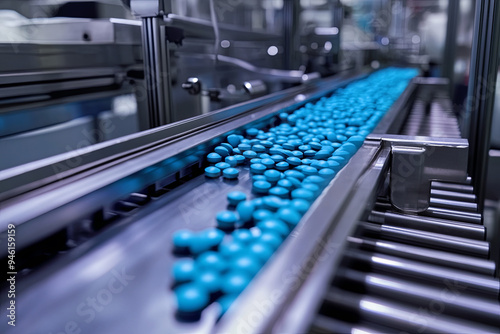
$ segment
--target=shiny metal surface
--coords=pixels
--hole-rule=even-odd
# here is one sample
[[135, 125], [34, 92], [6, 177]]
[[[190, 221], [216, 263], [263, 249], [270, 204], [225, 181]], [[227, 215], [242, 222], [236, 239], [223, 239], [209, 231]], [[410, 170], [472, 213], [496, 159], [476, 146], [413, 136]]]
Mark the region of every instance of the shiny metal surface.
[[360, 267], [369, 269], [363, 266], [368, 265], [370, 270], [376, 273], [390, 274], [391, 276], [404, 278], [408, 280], [415, 281], [423, 280], [431, 283], [440, 284], [445, 281], [452, 281], [463, 286], [467, 292], [479, 295], [483, 297], [498, 301], [500, 296], [500, 280], [492, 278], [456, 269], [446, 268], [446, 269], [436, 265], [426, 264], [411, 260], [403, 259], [393, 256], [376, 253], [371, 253], [360, 251], [348, 251], [344, 254], [348, 259], [355, 262], [355, 266], [359, 263]]
[[413, 215], [408, 215], [390, 212], [382, 212], [372, 211], [368, 219], [371, 222], [393, 226], [397, 226], [445, 234], [452, 236], [464, 237], [479, 240], [485, 240], [486, 236], [486, 230], [484, 226], [476, 224], [465, 223], [433, 218], [429, 218]]
[[432, 264], [459, 269], [486, 275], [493, 277], [496, 269], [496, 265], [493, 261], [475, 257], [457, 254], [451, 251], [443, 251], [430, 249], [423, 247], [412, 246], [404, 243], [404, 241], [400, 242], [395, 242], [363, 237], [349, 237], [348, 241], [354, 247], [369, 251], [380, 253]]
[[346, 270], [342, 275], [341, 279], [347, 281], [346, 284], [358, 283], [365, 293], [385, 298], [390, 298], [396, 301], [410, 304], [416, 306], [427, 305], [435, 303], [441, 303], [440, 308], [444, 314], [453, 315], [466, 319], [476, 321], [480, 320], [491, 326], [500, 326], [500, 305], [498, 301], [494, 301], [487, 299], [476, 298], [462, 293], [453, 295], [453, 297], [446, 298], [446, 294], [452, 295], [452, 291], [442, 289], [442, 287], [433, 287], [426, 285], [397, 278], [390, 275], [384, 275], [372, 273], [368, 274], [352, 270]]
[[399, 242], [403, 241], [408, 244], [418, 246], [440, 250], [451, 251], [462, 254], [487, 258], [489, 254], [489, 243], [485, 241], [481, 241], [458, 237], [449, 236], [444, 234], [422, 231], [414, 229], [397, 227], [384, 225], [379, 225], [371, 223], [361, 223], [362, 228], [366, 229], [366, 233], [373, 233], [387, 240]]
[[433, 203], [429, 198], [431, 180], [457, 182], [464, 182], [467, 176], [468, 141], [463, 139], [430, 138], [422, 137], [409, 137], [393, 135], [380, 135], [374, 134], [367, 137], [372, 140], [381, 140], [392, 147], [391, 185], [390, 187], [392, 204], [401, 211], [408, 212], [423, 212]]
[[326, 300], [340, 309], [348, 310], [357, 313], [361, 319], [408, 332], [431, 333], [493, 333], [497, 332], [495, 327], [478, 324], [441, 315], [437, 317], [431, 314], [419, 312], [417, 308], [408, 307], [398, 303], [375, 297], [366, 296], [333, 289], [328, 294]]

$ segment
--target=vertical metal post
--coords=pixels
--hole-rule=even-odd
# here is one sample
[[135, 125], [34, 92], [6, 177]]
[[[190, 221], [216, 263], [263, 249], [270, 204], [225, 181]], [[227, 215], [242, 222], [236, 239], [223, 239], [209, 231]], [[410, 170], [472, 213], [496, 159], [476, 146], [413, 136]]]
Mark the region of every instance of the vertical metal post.
[[284, 45], [284, 63], [286, 69], [297, 69], [300, 64], [298, 57], [298, 52], [300, 45], [299, 20], [300, 20], [300, 1], [292, 0], [284, 0], [283, 5], [283, 23]]
[[478, 208], [482, 211], [484, 205], [485, 185], [487, 173], [488, 152], [490, 145], [491, 126], [494, 104], [496, 80], [499, 63], [498, 58], [498, 53], [500, 34], [500, 2], [492, 0], [476, 1], [474, 36], [471, 59], [471, 65], [465, 119], [465, 125], [468, 129], [468, 137], [470, 145], [469, 164], [469, 172], [472, 177], [478, 200]]
[[450, 96], [453, 97], [453, 93], [454, 81], [453, 79], [454, 75], [454, 70], [457, 36], [457, 25], [459, 17], [459, 9], [460, 1], [452, 1], [448, 1], [447, 20], [447, 27], [446, 34], [445, 47], [443, 56], [442, 69], [442, 76], [447, 78], [450, 80], [449, 91]]
[[143, 53], [144, 59], [144, 71], [148, 103], [149, 128], [151, 128], [167, 124], [171, 121], [171, 112], [172, 108], [171, 99], [171, 91], [168, 42], [166, 38], [165, 27], [162, 16], [155, 16], [153, 17], [142, 17], [142, 24]]

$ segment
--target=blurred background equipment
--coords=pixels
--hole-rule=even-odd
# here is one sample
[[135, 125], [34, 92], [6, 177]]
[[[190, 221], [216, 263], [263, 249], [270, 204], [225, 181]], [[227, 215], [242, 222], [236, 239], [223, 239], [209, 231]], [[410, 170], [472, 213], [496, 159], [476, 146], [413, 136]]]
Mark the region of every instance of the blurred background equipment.
[[[0, 323], [1, 333], [112, 333], [219, 332], [224, 333], [499, 332], [500, 186], [500, 101], [499, 76], [500, 2], [492, 0], [5, 0], [0, 2], [0, 219], [0, 258], [7, 264], [8, 224], [16, 225], [16, 328]], [[171, 272], [177, 257], [171, 253], [173, 233], [182, 229], [198, 231], [216, 226], [215, 212], [227, 209], [227, 191], [240, 190], [252, 195], [252, 178], [247, 165], [239, 166], [238, 181], [210, 179], [203, 175], [208, 155], [231, 134], [246, 136], [250, 127], [269, 132], [285, 122], [298, 130], [321, 128], [324, 121], [313, 110], [338, 94], [347, 101], [335, 105], [331, 123], [348, 114], [374, 113], [382, 118], [376, 125], [355, 116], [336, 128], [340, 137], [317, 139], [335, 142], [335, 151], [354, 135], [362, 137], [357, 151], [318, 196], [299, 224], [241, 294], [227, 296], [225, 305], [215, 293], [198, 321], [187, 322], [175, 315], [178, 302], [173, 294]], [[378, 91], [381, 97], [344, 96], [352, 83], [361, 85], [373, 75], [382, 82], [399, 69], [413, 69], [416, 75], [395, 79], [390, 92]], [[303, 128], [290, 115], [298, 111], [311, 114]], [[322, 159], [310, 156], [300, 162], [312, 165]], [[122, 282], [124, 289], [114, 293], [112, 280]], [[264, 142], [262, 131], [247, 139]], [[393, 105], [388, 102], [395, 91], [398, 97]], [[300, 151], [291, 143], [286, 152]], [[7, 303], [1, 298], [0, 305], [5, 312]]]

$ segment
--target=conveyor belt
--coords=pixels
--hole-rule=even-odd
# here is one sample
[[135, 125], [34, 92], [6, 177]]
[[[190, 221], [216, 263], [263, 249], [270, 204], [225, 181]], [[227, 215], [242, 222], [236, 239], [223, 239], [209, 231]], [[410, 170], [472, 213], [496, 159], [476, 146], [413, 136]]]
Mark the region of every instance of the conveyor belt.
[[[407, 215], [395, 211], [380, 200], [366, 222], [360, 222], [356, 234], [348, 239], [348, 244], [341, 266], [332, 280], [310, 329], [311, 333], [353, 333], [357, 332], [390, 333], [402, 332], [417, 333], [496, 333], [500, 332], [500, 281], [494, 277], [496, 268], [495, 263], [488, 259], [490, 246], [486, 239], [486, 231], [477, 212], [469, 208], [468, 204], [476, 202], [471, 196], [470, 186], [461, 184], [434, 183], [431, 193], [437, 197], [455, 198], [456, 202], [445, 203], [435, 202], [437, 207], [424, 215]], [[442, 215], [438, 218], [433, 217], [432, 211], [439, 210], [440, 206], [453, 212], [451, 216]], [[471, 210], [477, 219], [471, 219]]]

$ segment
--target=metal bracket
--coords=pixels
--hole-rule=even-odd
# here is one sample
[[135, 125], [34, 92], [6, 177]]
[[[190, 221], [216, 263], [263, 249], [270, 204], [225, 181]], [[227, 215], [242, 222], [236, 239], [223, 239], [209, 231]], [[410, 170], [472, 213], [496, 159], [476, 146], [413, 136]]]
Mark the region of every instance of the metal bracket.
[[390, 192], [391, 202], [394, 207], [404, 212], [422, 212], [429, 208], [430, 201], [430, 191], [431, 181], [465, 182], [467, 177], [468, 143], [467, 139], [457, 139], [422, 137], [414, 137], [395, 135], [372, 135], [367, 139], [378, 140], [391, 147], [392, 158], [390, 176]]

